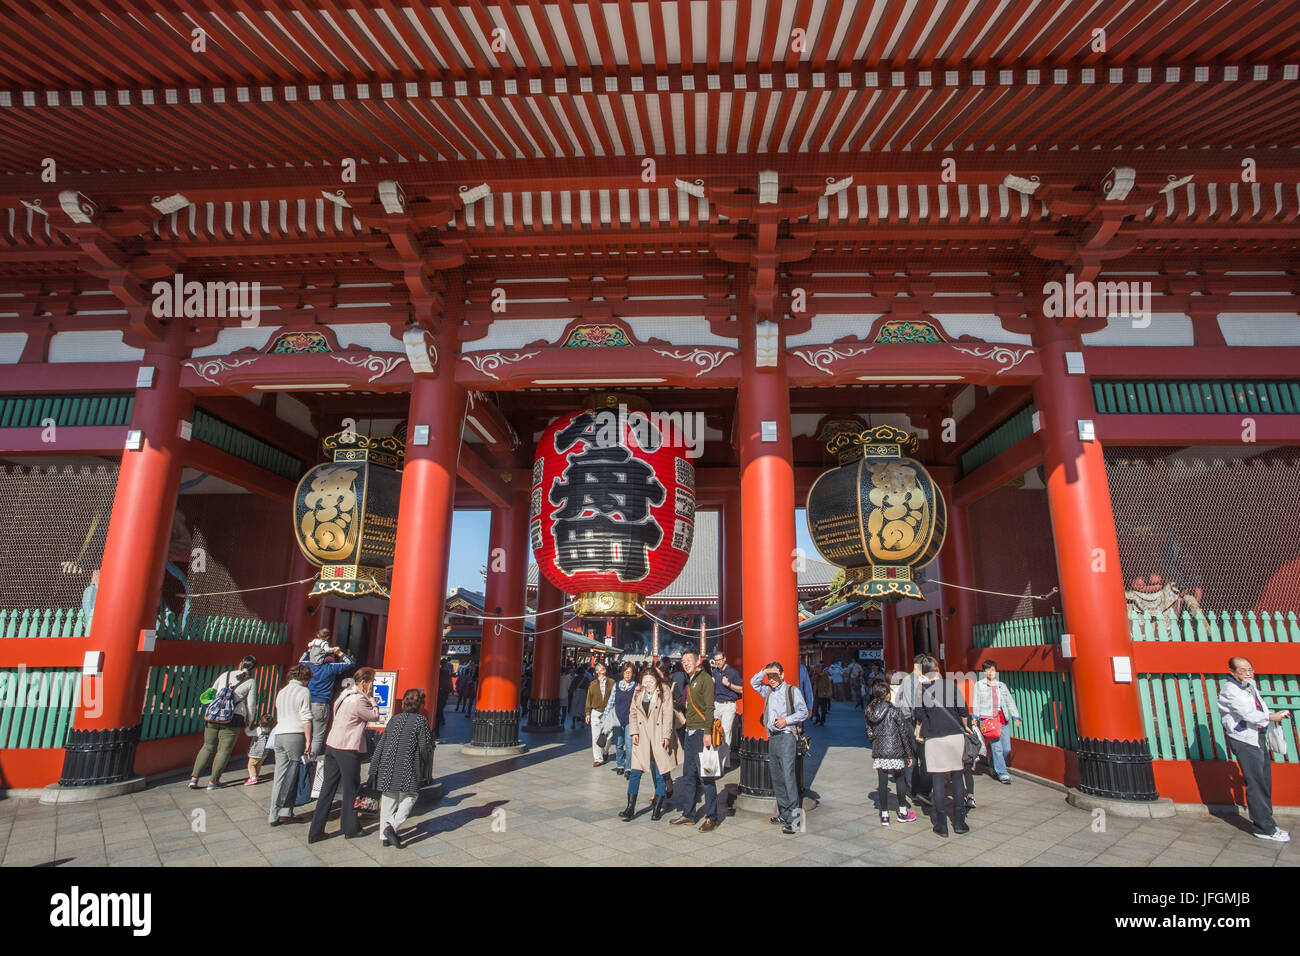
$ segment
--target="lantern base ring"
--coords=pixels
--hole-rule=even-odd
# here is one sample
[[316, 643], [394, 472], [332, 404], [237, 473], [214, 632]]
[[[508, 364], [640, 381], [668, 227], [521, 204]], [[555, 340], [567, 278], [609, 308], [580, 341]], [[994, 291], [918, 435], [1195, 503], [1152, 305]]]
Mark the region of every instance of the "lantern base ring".
[[640, 616], [639, 604], [641, 596], [635, 592], [609, 591], [579, 593], [575, 597], [573, 603], [574, 613], [580, 617], [610, 617], [635, 618]]
[[845, 598], [863, 601], [879, 601], [891, 603], [907, 598], [925, 601], [925, 596], [913, 578], [911, 567], [883, 566], [867, 566], [860, 568], [845, 569], [846, 585]]

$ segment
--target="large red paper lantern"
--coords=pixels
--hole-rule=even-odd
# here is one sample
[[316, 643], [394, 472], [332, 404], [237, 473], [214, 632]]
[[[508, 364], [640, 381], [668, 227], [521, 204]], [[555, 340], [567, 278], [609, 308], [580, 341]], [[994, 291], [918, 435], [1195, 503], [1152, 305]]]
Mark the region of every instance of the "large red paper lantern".
[[541, 436], [534, 465], [531, 498], [530, 531], [532, 547], [541, 574], [561, 591], [575, 596], [574, 609], [579, 616], [636, 617], [638, 599], [661, 591], [677, 577], [689, 556], [694, 530], [695, 476], [678, 429], [665, 417], [649, 414], [645, 405], [623, 396], [600, 395], [592, 400], [593, 407], [561, 415]]

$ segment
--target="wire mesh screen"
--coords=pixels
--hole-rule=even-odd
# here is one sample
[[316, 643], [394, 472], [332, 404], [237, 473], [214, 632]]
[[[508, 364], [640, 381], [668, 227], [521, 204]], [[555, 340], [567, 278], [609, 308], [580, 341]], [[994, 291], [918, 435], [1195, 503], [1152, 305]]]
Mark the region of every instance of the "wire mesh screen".
[[1123, 570], [1130, 608], [1154, 614], [1206, 611], [1300, 611], [1300, 453], [1295, 449], [1273, 449], [1254, 454], [1248, 449], [1212, 447], [1177, 450], [1154, 447], [1115, 447], [1106, 450], [1107, 471]]
[[163, 604], [167, 618], [176, 624], [183, 620], [190, 631], [197, 622], [221, 618], [240, 618], [267, 621], [282, 621], [286, 589], [271, 587], [288, 582], [293, 518], [289, 504], [251, 494], [181, 494], [174, 518], [163, 585]]
[[73, 611], [93, 602], [118, 475], [118, 463], [106, 461], [98, 465], [0, 465], [0, 567], [5, 570], [0, 582], [0, 609], [51, 609]]
[[1058, 585], [1058, 579], [1054, 540], [1045, 489], [1021, 486], [1005, 486], [967, 506], [968, 533], [971, 545], [976, 587], [1019, 596], [1004, 596], [981, 593], [976, 595], [976, 624], [985, 624], [1047, 616], [1060, 608], [1059, 597], [1037, 601], [1030, 595], [1045, 594]]

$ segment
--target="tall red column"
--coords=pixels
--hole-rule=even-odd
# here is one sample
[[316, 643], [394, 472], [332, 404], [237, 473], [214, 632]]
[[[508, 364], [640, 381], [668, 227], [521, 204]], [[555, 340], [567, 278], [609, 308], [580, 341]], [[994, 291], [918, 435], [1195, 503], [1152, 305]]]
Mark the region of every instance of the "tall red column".
[[910, 658], [905, 659], [905, 650], [899, 621], [893, 603], [883, 603], [881, 610], [883, 652], [886, 660], [886, 666], [891, 670], [900, 670], [909, 673], [912, 669]]
[[1044, 372], [1034, 385], [1034, 401], [1040, 417], [1048, 498], [1054, 533], [1065, 624], [1072, 635], [1075, 655], [1070, 666], [1077, 713], [1080, 792], [1131, 801], [1151, 801], [1157, 798], [1151, 761], [1135, 684], [1116, 682], [1116, 666], [1131, 666], [1131, 648], [1123, 581], [1103, 451], [1099, 442], [1080, 440], [1078, 422], [1096, 418], [1089, 376], [1067, 374], [1065, 352], [1080, 350], [1080, 338], [1075, 328], [1062, 327], [1035, 308], [1035, 340]]
[[[757, 367], [756, 339], [760, 328], [751, 309], [742, 314], [742, 372], [739, 390], [736, 430], [740, 468], [742, 606], [745, 625], [741, 672], [745, 682], [769, 662], [780, 661], [791, 683], [798, 684], [797, 580], [794, 566], [796, 541], [790, 407], [784, 353], [778, 344], [774, 367]], [[742, 726], [740, 794], [766, 806], [772, 796], [765, 730], [760, 726], [764, 700], [747, 686]]]
[[[398, 671], [398, 695], [410, 689], [424, 689], [431, 706], [436, 701], [457, 468], [466, 393], [454, 381], [456, 323], [446, 318], [435, 340], [440, 361], [433, 374], [414, 375], [407, 425], [407, 440], [402, 479], [383, 664], [385, 669]], [[428, 444], [414, 443], [421, 426], [428, 426]]]
[[[719, 568], [720, 627], [743, 620], [742, 527], [740, 496], [729, 492], [719, 513], [720, 529]], [[729, 662], [740, 670], [743, 664], [743, 627], [720, 632], [720, 641]]]
[[520, 685], [522, 672], [526, 573], [530, 548], [528, 532], [529, 508], [529, 489], [523, 488], [512, 491], [510, 508], [492, 508], [487, 582], [485, 592], [485, 617], [505, 617], [511, 620], [483, 621], [477, 699], [471, 741], [461, 752], [470, 755], [518, 753], [525, 749], [519, 742], [520, 708]]
[[559, 723], [560, 689], [560, 668], [562, 641], [562, 623], [569, 616], [564, 593], [539, 574], [538, 578], [537, 609], [540, 613], [536, 616], [532, 686], [529, 707], [528, 723], [524, 729], [531, 732], [558, 732], [561, 728]]
[[186, 442], [179, 435], [180, 422], [192, 416], [193, 397], [179, 388], [185, 328], [183, 323], [173, 323], [164, 341], [148, 345], [141, 366], [154, 368], [152, 386], [136, 388], [130, 430], [142, 433], [139, 449], [123, 451], [101, 566], [101, 574], [89, 637], [92, 650], [102, 653], [102, 674], [83, 678], [82, 702], [67, 740], [60, 785], [68, 787], [118, 783], [131, 777], [140, 732], [144, 687], [151, 654], [141, 653], [141, 631], [155, 628], [167, 549], [175, 511]]
[[970, 544], [966, 509], [954, 503], [951, 477], [938, 475], [935, 468], [936, 481], [945, 500], [947, 515], [946, 539], [940, 554], [941, 579], [948, 583], [941, 586], [940, 620], [944, 653], [942, 665], [944, 673], [969, 669], [972, 663], [970, 654], [973, 646], [973, 628], [975, 624], [975, 592], [966, 589], [974, 587], [974, 572]]

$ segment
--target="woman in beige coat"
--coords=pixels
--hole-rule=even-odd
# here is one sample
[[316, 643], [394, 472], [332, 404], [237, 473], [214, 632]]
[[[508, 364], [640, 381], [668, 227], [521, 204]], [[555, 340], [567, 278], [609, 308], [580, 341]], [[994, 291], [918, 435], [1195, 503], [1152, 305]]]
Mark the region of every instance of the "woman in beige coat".
[[640, 781], [644, 772], [651, 771], [655, 792], [651, 819], [657, 821], [662, 817], [666, 800], [666, 789], [663, 773], [681, 764], [675, 728], [675, 712], [670, 691], [654, 668], [648, 667], [642, 671], [631, 705], [628, 729], [632, 768], [628, 776], [628, 804], [619, 816], [626, 821], [633, 819]]

